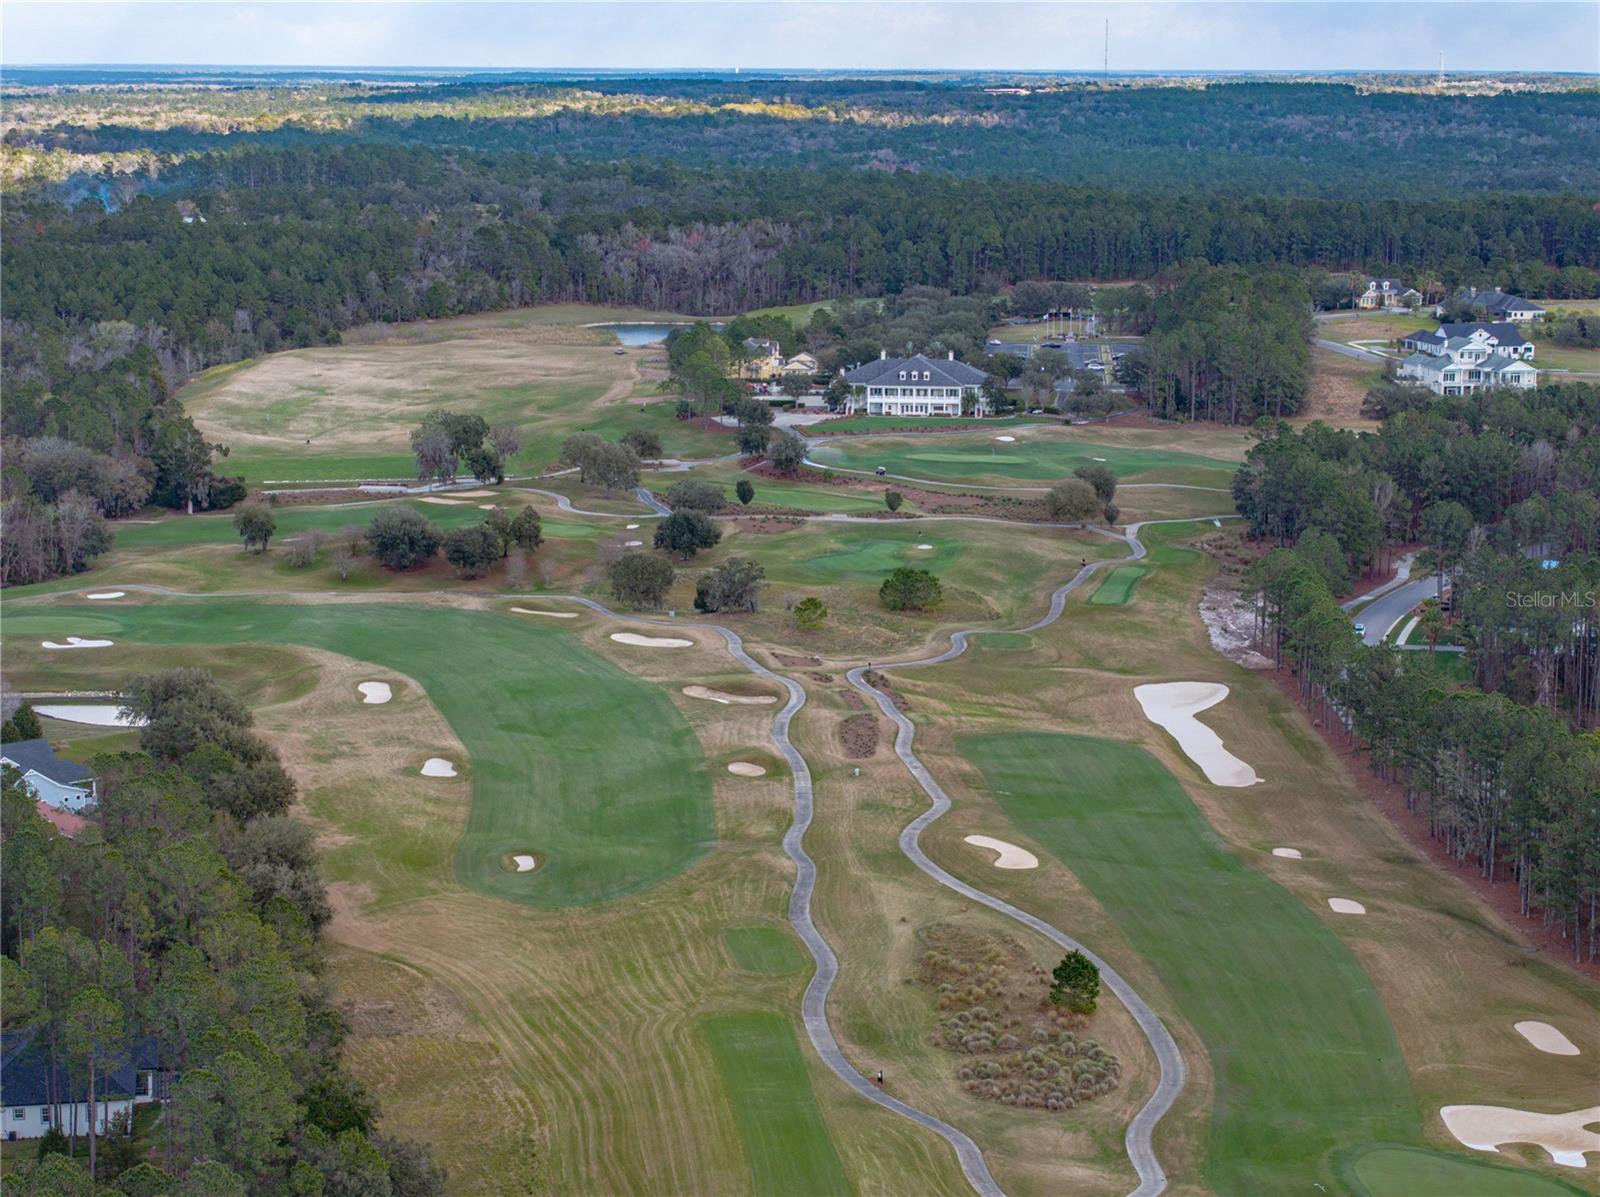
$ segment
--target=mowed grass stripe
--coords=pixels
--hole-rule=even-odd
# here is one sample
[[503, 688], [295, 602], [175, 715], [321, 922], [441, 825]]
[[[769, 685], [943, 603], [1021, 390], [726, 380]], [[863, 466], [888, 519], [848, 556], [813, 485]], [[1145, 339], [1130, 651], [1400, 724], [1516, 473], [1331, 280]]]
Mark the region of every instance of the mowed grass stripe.
[[1242, 862], [1211, 828], [1166, 768], [1141, 747], [1082, 736], [1041, 733], [962, 735], [956, 749], [979, 769], [996, 801], [1022, 832], [1063, 860], [1109, 912], [1206, 1044], [1214, 1074], [1215, 1098], [1204, 1172], [1211, 1188], [1224, 1193], [1298, 1192], [1332, 1178], [1330, 1154], [1339, 1148], [1420, 1140], [1420, 1119], [1395, 1035], [1369, 978], [1338, 937], [1297, 898]]
[[723, 937], [736, 967], [744, 972], [763, 975], [790, 975], [800, 971], [808, 964], [792, 934], [773, 927], [750, 926], [725, 928]]
[[1122, 605], [1130, 601], [1135, 587], [1148, 571], [1144, 566], [1119, 566], [1110, 571], [1096, 589], [1090, 599], [1091, 603], [1105, 605]]
[[790, 1021], [766, 1010], [708, 1015], [699, 1020], [727, 1092], [751, 1170], [752, 1190], [759, 1197], [826, 1197], [853, 1193], [824, 1123]]
[[1555, 1179], [1425, 1149], [1402, 1147], [1381, 1147], [1359, 1154], [1350, 1165], [1341, 1167], [1340, 1174], [1356, 1197], [1575, 1197], [1585, 1192]]
[[1106, 463], [1118, 477], [1228, 487], [1235, 467], [1231, 464], [1196, 454], [1166, 450], [1130, 448], [1026, 435], [1010, 445], [994, 441], [992, 432], [971, 437], [949, 436], [910, 438], [860, 438], [820, 444], [811, 456], [818, 464], [868, 470], [883, 466], [891, 474], [956, 482], [992, 477], [1027, 483], [1050, 482], [1066, 477], [1079, 465]]
[[[663, 691], [593, 654], [564, 631], [487, 613], [386, 604], [302, 605], [221, 601], [92, 610], [8, 617], [6, 632], [34, 634], [69, 625], [118, 640], [189, 644], [290, 643], [333, 651], [414, 677], [467, 748], [473, 800], [455, 861], [459, 880], [478, 892], [540, 906], [584, 905], [636, 893], [684, 870], [708, 850], [715, 840], [711, 787], [698, 739]], [[504, 867], [506, 853], [531, 852], [540, 862], [535, 873], [517, 874]], [[433, 752], [418, 744], [417, 765]]]

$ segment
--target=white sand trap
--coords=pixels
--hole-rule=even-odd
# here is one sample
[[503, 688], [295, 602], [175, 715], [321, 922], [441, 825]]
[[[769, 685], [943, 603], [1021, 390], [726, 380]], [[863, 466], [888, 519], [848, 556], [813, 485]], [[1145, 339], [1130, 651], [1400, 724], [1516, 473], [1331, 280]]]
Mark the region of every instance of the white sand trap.
[[495, 510], [498, 508], [498, 504], [489, 503], [478, 504], [479, 509], [486, 510]]
[[1586, 1124], [1600, 1122], [1600, 1106], [1558, 1114], [1545, 1114], [1505, 1107], [1474, 1105], [1443, 1106], [1440, 1113], [1448, 1129], [1463, 1144], [1477, 1150], [1497, 1153], [1500, 1145], [1507, 1143], [1530, 1143], [1543, 1148], [1558, 1165], [1577, 1168], [1587, 1167], [1585, 1152], [1600, 1152], [1600, 1133], [1586, 1129]]
[[494, 497], [495, 491], [484, 489], [474, 489], [476, 490], [458, 491], [454, 491], [450, 493], [457, 497], [467, 499]]
[[513, 854], [512, 859], [515, 866], [515, 871], [520, 873], [534, 870], [537, 863], [534, 856], [527, 854]]
[[999, 435], [992, 438], [998, 442], [1011, 443], [1017, 439], [1010, 435]]
[[1344, 898], [1334, 897], [1327, 900], [1330, 908], [1336, 913], [1362, 915], [1366, 914], [1366, 908], [1360, 901]]
[[577, 618], [577, 613], [571, 612], [552, 612], [515, 606], [510, 608], [513, 613], [517, 613], [563, 619], [572, 619]]
[[90, 593], [86, 597], [90, 600], [111, 600], [125, 597], [126, 592], [120, 591], [110, 591]]
[[1103, 457], [1093, 457], [1092, 460], [1098, 462], [1105, 462], [1108, 460]]
[[921, 543], [916, 546], [917, 549], [922, 550], [931, 550], [935, 547], [931, 544], [925, 543]]
[[449, 498], [434, 496], [420, 497], [419, 501], [423, 503], [441, 505], [468, 505], [468, 501], [464, 499]]
[[657, 637], [647, 636], [631, 633], [612, 633], [609, 638], [617, 642], [634, 646], [649, 647], [667, 647], [674, 648], [694, 646], [694, 641], [688, 639], [669, 637]]
[[626, 525], [625, 530], [634, 530], [638, 529], [641, 525], [637, 523], [630, 523]]
[[1262, 782], [1250, 766], [1226, 750], [1219, 736], [1195, 718], [1199, 713], [1219, 703], [1229, 695], [1228, 686], [1218, 683], [1177, 682], [1135, 686], [1134, 693], [1148, 719], [1172, 735], [1186, 755], [1198, 765], [1211, 783], [1227, 787], [1247, 787]]
[[638, 540], [629, 540], [625, 542], [624, 547], [642, 547], [642, 541]]
[[682, 693], [691, 697], [708, 700], [724, 704], [745, 705], [769, 705], [777, 702], [776, 697], [768, 695], [742, 695], [725, 692], [698, 685], [691, 685], [682, 688]]
[[730, 773], [744, 777], [758, 777], [765, 776], [767, 772], [766, 768], [750, 762], [736, 761], [728, 763], [727, 768]]
[[1272, 849], [1272, 855], [1279, 857], [1298, 860], [1303, 858], [1300, 850], [1292, 848], [1282, 847]]
[[120, 714], [120, 706], [113, 704], [53, 704], [32, 707], [36, 714], [67, 722], [86, 725], [132, 727], [143, 726], [146, 722], [143, 718], [132, 716], [125, 718]]
[[425, 761], [420, 771], [423, 776], [446, 778], [457, 776], [457, 771], [452, 762], [444, 758], [430, 757]]
[[1038, 867], [1038, 860], [1035, 855], [1015, 845], [992, 837], [981, 835], [964, 836], [964, 841], [977, 847], [995, 851], [998, 855], [993, 864], [995, 868], [1012, 870], [1033, 869]]
[[368, 681], [359, 683], [357, 688], [363, 696], [363, 703], [373, 705], [388, 703], [392, 697], [391, 687], [388, 683], [376, 681]]
[[1545, 1022], [1532, 1020], [1515, 1022], [1514, 1029], [1538, 1050], [1551, 1054], [1567, 1056], [1576, 1056], [1581, 1054], [1576, 1045], [1559, 1029]]
[[108, 639], [87, 639], [75, 636], [69, 636], [64, 644], [48, 640], [41, 642], [42, 647], [48, 650], [85, 649], [112, 646], [114, 642]]

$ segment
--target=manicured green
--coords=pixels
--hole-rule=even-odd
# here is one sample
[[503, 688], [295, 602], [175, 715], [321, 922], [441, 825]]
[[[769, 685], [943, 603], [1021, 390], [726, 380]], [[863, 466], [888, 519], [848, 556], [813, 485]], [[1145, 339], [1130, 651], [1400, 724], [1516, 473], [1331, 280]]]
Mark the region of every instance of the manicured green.
[[1105, 605], [1124, 605], [1131, 599], [1135, 587], [1148, 571], [1144, 566], [1119, 566], [1108, 572], [1089, 600], [1091, 603]]
[[924, 417], [906, 416], [892, 417], [857, 415], [832, 419], [806, 429], [808, 433], [829, 437], [845, 433], [861, 433], [879, 435], [891, 435], [899, 431], [915, 429], [941, 429], [947, 431], [953, 428], [972, 427], [978, 429], [1014, 427], [1019, 424], [1036, 424], [1042, 422], [1040, 417], [1013, 416], [979, 419], [969, 416], [958, 420], [947, 417]]
[[415, 461], [409, 453], [320, 453], [308, 449], [305, 454], [266, 452], [244, 449], [233, 452], [219, 464], [219, 473], [241, 476], [250, 487], [276, 483], [320, 482], [353, 484], [364, 482], [411, 482], [415, 480]]
[[1011, 444], [998, 443], [989, 432], [969, 436], [893, 438], [854, 438], [820, 444], [810, 455], [817, 464], [871, 471], [882, 465], [891, 474], [953, 482], [992, 478], [1029, 483], [1058, 480], [1069, 475], [1075, 467], [1102, 461], [1120, 477], [1223, 487], [1230, 485], [1234, 467], [1228, 463], [1189, 453], [1099, 445], [1058, 436], [1026, 436]]
[[1243, 862], [1219, 837], [1164, 766], [1139, 746], [1076, 735], [1019, 733], [959, 736], [956, 749], [979, 768], [992, 795], [1017, 828], [1071, 868], [1156, 973], [1179, 1012], [1207, 1045], [1216, 1091], [1203, 1173], [1209, 1189], [1224, 1193], [1302, 1193], [1330, 1179], [1331, 1153], [1365, 1144], [1414, 1142], [1422, 1137], [1419, 1115], [1396, 1037], [1371, 981], [1343, 942], [1302, 901]]
[[764, 1010], [703, 1016], [699, 1021], [725, 1088], [750, 1167], [752, 1190], [759, 1197], [822, 1197], [853, 1192], [821, 1116], [791, 1022], [782, 1016]]
[[1585, 1192], [1555, 1179], [1425, 1149], [1384, 1146], [1361, 1153], [1339, 1171], [1357, 1197], [1567, 1197]]
[[[476, 891], [538, 906], [578, 906], [633, 894], [685, 870], [716, 842], [711, 791], [702, 751], [693, 732], [662, 689], [634, 677], [587, 649], [566, 632], [504, 615], [398, 604], [279, 604], [219, 600], [99, 609], [56, 607], [48, 615], [6, 613], [6, 636], [73, 634], [155, 644], [294, 643], [332, 651], [415, 677], [464, 745], [473, 794], [466, 829], [455, 850], [455, 868], [461, 882]], [[524, 875], [504, 870], [503, 857], [526, 851], [540, 858], [538, 871]], [[432, 745], [418, 744], [412, 770], [435, 752]], [[99, 659], [114, 667], [114, 649], [104, 649]]]
[[726, 928], [723, 933], [724, 939], [736, 967], [745, 972], [767, 975], [787, 975], [795, 973], [805, 967], [807, 961], [792, 935], [776, 928], [751, 926]]
[[[659, 493], [688, 476], [724, 486], [730, 504], [724, 514], [738, 514], [745, 510], [735, 497], [734, 486], [741, 477], [748, 477], [756, 488], [752, 507], [781, 507], [810, 512], [858, 514], [880, 514], [886, 511], [882, 492], [819, 482], [795, 481], [741, 473], [731, 464], [721, 467], [702, 467], [689, 473], [648, 473], [641, 478], [643, 484]], [[902, 513], [916, 512], [916, 505], [907, 502], [901, 509]]]

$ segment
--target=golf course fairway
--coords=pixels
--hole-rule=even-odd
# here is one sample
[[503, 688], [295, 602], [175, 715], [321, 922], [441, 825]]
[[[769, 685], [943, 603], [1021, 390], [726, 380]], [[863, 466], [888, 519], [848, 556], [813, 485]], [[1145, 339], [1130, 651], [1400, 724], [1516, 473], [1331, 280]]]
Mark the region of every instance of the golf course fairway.
[[1581, 1197], [1583, 1191], [1548, 1177], [1425, 1149], [1402, 1147], [1380, 1147], [1354, 1155], [1350, 1163], [1340, 1169], [1341, 1176], [1358, 1197], [1526, 1197]]
[[1205, 1042], [1214, 1075], [1213, 1110], [1202, 1176], [1219, 1193], [1297, 1193], [1333, 1179], [1332, 1154], [1362, 1145], [1418, 1142], [1422, 1136], [1419, 1115], [1393, 1030], [1369, 978], [1342, 942], [1298, 898], [1243, 863], [1212, 829], [1165, 767], [1139, 746], [1063, 733], [960, 735], [956, 750], [979, 769], [990, 792], [1017, 829], [1069, 867], [1117, 923], [1136, 952], [1154, 969], [1182, 1015]]
[[[707, 851], [715, 840], [711, 789], [699, 740], [661, 689], [627, 673], [550, 625], [478, 612], [387, 603], [318, 605], [219, 600], [94, 609], [53, 606], [49, 614], [8, 614], [6, 636], [49, 635], [70, 624], [117, 641], [156, 644], [295, 644], [335, 652], [415, 678], [467, 749], [472, 800], [465, 830], [456, 850], [456, 872], [463, 885], [479, 892], [539, 906], [579, 906], [636, 893], [681, 872]], [[520, 874], [505, 868], [503, 858], [518, 852], [537, 855], [538, 870]], [[430, 754], [428, 745], [417, 745], [417, 767]]]

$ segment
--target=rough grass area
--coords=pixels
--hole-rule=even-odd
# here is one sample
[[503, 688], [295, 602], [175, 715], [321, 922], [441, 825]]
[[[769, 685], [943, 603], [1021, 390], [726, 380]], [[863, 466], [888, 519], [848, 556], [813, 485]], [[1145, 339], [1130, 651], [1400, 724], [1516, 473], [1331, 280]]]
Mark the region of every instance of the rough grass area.
[[853, 1194], [816, 1102], [791, 1023], [784, 1017], [765, 1010], [708, 1015], [700, 1019], [700, 1029], [708, 1041], [740, 1134], [750, 1172], [751, 1190], [759, 1197], [789, 1197], [794, 1194], [821, 1197]]
[[1311, 355], [1311, 373], [1305, 407], [1291, 422], [1301, 424], [1319, 420], [1335, 428], [1374, 429], [1379, 423], [1360, 414], [1366, 392], [1384, 380], [1385, 368], [1382, 364], [1357, 359], [1314, 345]]
[[[117, 641], [189, 644], [289, 643], [329, 649], [417, 679], [461, 741], [469, 757], [456, 765], [472, 781], [472, 806], [454, 858], [462, 884], [486, 894], [535, 905], [568, 906], [609, 900], [647, 888], [687, 868], [715, 843], [710, 786], [699, 742], [666, 694], [589, 651], [564, 631], [510, 616], [393, 604], [283, 604], [220, 601], [190, 604], [158, 604], [7, 617], [6, 634], [31, 636], [68, 628], [89, 628]], [[532, 874], [509, 873], [500, 862], [513, 852], [533, 852], [541, 864]], [[115, 647], [96, 651], [108, 677], [120, 676]], [[419, 742], [413, 768], [435, 752]]]
[[1339, 1171], [1356, 1197], [1537, 1197], [1567, 1197], [1585, 1192], [1558, 1180], [1430, 1150], [1404, 1147], [1381, 1147], [1357, 1155]]
[[797, 973], [807, 966], [808, 959], [789, 932], [772, 927], [728, 927], [722, 935], [736, 967], [745, 972], [762, 975], [781, 976]]
[[1118, 566], [1108, 572], [1089, 600], [1091, 603], [1103, 605], [1122, 605], [1130, 601], [1137, 583], [1148, 573], [1148, 568], [1140, 566]]
[[958, 737], [956, 750], [978, 767], [1001, 808], [1023, 832], [1065, 862], [1102, 904], [1208, 1046], [1216, 1092], [1204, 1175], [1218, 1192], [1282, 1192], [1328, 1172], [1330, 1153], [1356, 1144], [1404, 1141], [1420, 1136], [1418, 1112], [1394, 1032], [1368, 977], [1338, 937], [1298, 899], [1243, 862], [1213, 831], [1169, 772], [1142, 748], [1091, 737], [1034, 733], [1001, 733]]

